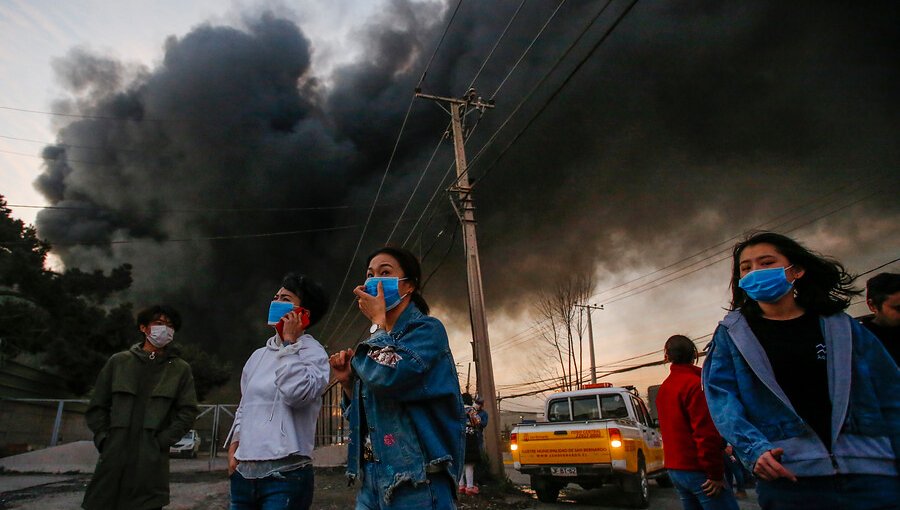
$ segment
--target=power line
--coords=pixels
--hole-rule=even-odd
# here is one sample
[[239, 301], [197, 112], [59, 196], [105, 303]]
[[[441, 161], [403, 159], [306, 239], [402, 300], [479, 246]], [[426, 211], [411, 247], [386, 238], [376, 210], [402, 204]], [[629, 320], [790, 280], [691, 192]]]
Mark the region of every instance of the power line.
[[[495, 98], [506, 82], [526, 56], [547, 27], [554, 18], [566, 0], [560, 0], [557, 6], [532, 40], [526, 48], [521, 54], [510, 70], [507, 73], [490, 97], [491, 99]], [[524, 0], [523, 0], [522, 5], [524, 5]]]
[[48, 161], [56, 161], [61, 160], [67, 163], [76, 163], [101, 167], [112, 167], [117, 165], [110, 163], [106, 163], [90, 161], [78, 160], [68, 158], [50, 157], [42, 156], [38, 155], [0, 149], [0, 153], [15, 155]]
[[[491, 146], [498, 135], [521, 108], [556, 70], [611, 4], [611, 0], [608, 0], [600, 10], [585, 26], [581, 32], [558, 58], [553, 65], [519, 102], [510, 114], [500, 125], [471, 160], [467, 169], [467, 173], [472, 169], [474, 165], [487, 148]], [[589, 58], [611, 32], [637, 2], [637, 0], [633, 0], [631, 4], [589, 53]], [[552, 94], [550, 98], [538, 112], [538, 116], [556, 96], [561, 89], [580, 68], [580, 64], [576, 68], [556, 91]], [[462, 178], [465, 173], [458, 176], [454, 184]], [[525, 129], [531, 124], [536, 117], [532, 117]], [[517, 138], [525, 131], [521, 131], [516, 137]], [[476, 182], [469, 188], [475, 188]]]
[[[148, 209], [147, 212], [166, 213], [220, 212], [277, 212], [300, 211], [335, 210], [344, 210], [348, 209], [361, 208], [366, 206], [342, 205], [339, 206], [284, 207], [278, 208], [178, 208]], [[111, 207], [91, 206], [62, 206], [42, 205], [20, 204], [7, 204], [7, 207], [14, 208], [23, 208], [49, 210], [76, 211], [92, 211], [119, 212], [119, 210]], [[384, 204], [382, 206], [392, 205], [390, 204]], [[129, 209], [135, 209], [133, 206]]]
[[857, 279], [858, 277], [866, 275], [878, 270], [895, 263], [900, 262], [900, 258], [896, 258], [892, 260], [874, 268], [858, 274], [856, 275]]
[[7, 106], [0, 106], [0, 110], [14, 111], [19, 112], [73, 118], [100, 120], [129, 121], [134, 121], [141, 122], [146, 121], [151, 122], [182, 121], [190, 119], [160, 119], [143, 117], [139, 119], [100, 115], [76, 114], [27, 109]]
[[[379, 185], [362, 232], [357, 243], [338, 291], [335, 295], [339, 299], [344, 289], [357, 257], [385, 182], [395, 156], [412, 108], [416, 98], [414, 93], [410, 99], [408, 107]], [[424, 69], [416, 87], [418, 89], [423, 83], [429, 69], [461, 6], [462, 0], [459, 0], [433, 52]], [[335, 314], [333, 309], [327, 315], [323, 330], [327, 330], [329, 325]], [[341, 320], [342, 323], [352, 307], [352, 300]]]
[[434, 50], [425, 67], [416, 87], [416, 88], [420, 88], [426, 77], [428, 71], [450, 28], [459, 10], [463, 0], [459, 0], [445, 27], [443, 32]]
[[[160, 243], [220, 240], [248, 239], [259, 238], [286, 236], [302, 234], [345, 230], [359, 227], [359, 225], [346, 225], [335, 227], [327, 227], [310, 229], [264, 233], [252, 234], [229, 235], [163, 239], [139, 239], [115, 240], [93, 243], [85, 242], [67, 243], [63, 242], [59, 243], [49, 243], [53, 246], [104, 246], [112, 244], [129, 244], [141, 242], [151, 242]], [[0, 244], [6, 245], [23, 244], [29, 241], [14, 241], [10, 242], [0, 241]]]
[[[472, 80], [469, 87], [471, 89], [481, 72], [492, 57], [496, 48], [504, 38], [510, 27], [518, 15], [525, 2], [523, 0], [510, 19], [479, 68]], [[444, 186], [444, 182], [450, 174], [455, 165], [455, 160], [448, 167], [443, 177], [434, 191], [418, 219], [403, 242], [404, 247], [409, 242], [422, 218], [427, 212], [437, 195]], [[545, 22], [542, 27], [522, 54], [503, 80], [505, 82], [532, 47], [565, 1], [566, 0], [562, 0], [557, 7]], [[475, 125], [466, 136], [466, 145], [479, 125], [476, 121]], [[492, 99], [496, 96], [503, 84], [502, 82], [492, 95]]]
[[[665, 364], [667, 361], [662, 360], [623, 367], [603, 372], [598, 378], [604, 377], [659, 365]], [[628, 358], [598, 366], [597, 368], [613, 366], [624, 362], [661, 353], [665, 351], [661, 349]], [[890, 261], [858, 274], [857, 277], [868, 274], [900, 261], [900, 256]], [[514, 398], [517, 396], [528, 396], [558, 388], [560, 386], [556, 385], [554, 386], [546, 387], [539, 391], [532, 391], [512, 396], [506, 396], [502, 398]], [[519, 383], [518, 386], [524, 386], [560, 380], [560, 376], [547, 379], [523, 383]], [[714, 335], [710, 333], [691, 340], [696, 343]], [[588, 379], [582, 374], [586, 370], [581, 370], [579, 374], [579, 381], [583, 383]], [[852, 305], [861, 303], [865, 300], [859, 300], [849, 304]], [[701, 357], [706, 355], [706, 352], [701, 350], [699, 354]], [[503, 385], [506, 387], [510, 387], [514, 385]], [[589, 373], [590, 368], [587, 369]]]
[[[395, 232], [413, 199], [431, 165], [439, 149], [445, 140], [445, 136], [442, 135], [439, 139], [432, 154], [420, 175], [401, 212], [391, 231], [388, 236], [386, 244], [390, 242]], [[449, 123], [445, 131], [445, 132], [450, 129]]]
[[[604, 303], [607, 304], [627, 298], [671, 282], [727, 259], [730, 255], [712, 262], [682, 275], [670, 279], [656, 285], [651, 285], [723, 253], [730, 252], [731, 248], [727, 248], [700, 259], [685, 267], [644, 283], [637, 287], [627, 290], [604, 299]], [[804, 209], [810, 205], [838, 192], [846, 192], [848, 187], [844, 186], [814, 200], [802, 205], [754, 227], [752, 229], [760, 228], [767, 224], [790, 215], [794, 216], [769, 228], [774, 229], [788, 224], [798, 217], [808, 214], [810, 211], [799, 214], [793, 214], [797, 211]], [[833, 210], [793, 227], [786, 232], [791, 232], [824, 218], [887, 190], [883, 188], [871, 193], [867, 194]], [[527, 339], [526, 335], [539, 332], [533, 325], [496, 344], [496, 350], [503, 350], [518, 344]], [[639, 280], [668, 268], [675, 266], [741, 236], [737, 235], [729, 239], [707, 248], [667, 266], [632, 280], [631, 282]], [[618, 285], [592, 295], [589, 300], [595, 299], [601, 295], [623, 285]], [[817, 210], [834, 203], [833, 201], [812, 209]], [[850, 188], [856, 187], [856, 192], [861, 185], [857, 184]]]
[[525, 4], [526, 0], [522, 0], [510, 19], [502, 32], [492, 47], [484, 61], [482, 63], [469, 85], [468, 89], [473, 88], [477, 79], [494, 53], [496, 49], [505, 36], [514, 21]]
[[[634, 296], [677, 280], [718, 263], [731, 258], [731, 253], [723, 257], [715, 260], [707, 264], [671, 279], [663, 281], [651, 286], [645, 287], [651, 283], [661, 280], [672, 275], [668, 275], [656, 280], [652, 280], [634, 289], [629, 290], [604, 300], [605, 304], [611, 304]], [[784, 232], [789, 233], [827, 217], [872, 197], [885, 191], [882, 189], [868, 194], [855, 200], [789, 229]], [[707, 259], [702, 259], [695, 264]], [[686, 269], [684, 268], [678, 271]]]

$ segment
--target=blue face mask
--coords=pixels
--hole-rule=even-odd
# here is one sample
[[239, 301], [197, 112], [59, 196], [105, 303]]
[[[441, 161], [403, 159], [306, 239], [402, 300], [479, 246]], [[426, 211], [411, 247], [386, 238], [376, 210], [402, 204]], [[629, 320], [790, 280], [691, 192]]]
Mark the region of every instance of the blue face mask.
[[377, 296], [378, 292], [377, 285], [381, 282], [387, 311], [391, 310], [399, 305], [405, 295], [401, 296], [399, 292], [399, 281], [408, 279], [407, 278], [389, 277], [368, 277], [365, 282], [365, 289], [368, 294], [372, 296]]
[[752, 271], [739, 280], [738, 286], [745, 291], [749, 298], [758, 302], [770, 303], [778, 301], [793, 289], [793, 283], [787, 280], [786, 270], [792, 266], [787, 267], [782, 267], [762, 269]]
[[269, 307], [267, 325], [274, 325], [278, 323], [282, 317], [283, 317], [294, 309], [294, 304], [290, 302], [272, 301]]

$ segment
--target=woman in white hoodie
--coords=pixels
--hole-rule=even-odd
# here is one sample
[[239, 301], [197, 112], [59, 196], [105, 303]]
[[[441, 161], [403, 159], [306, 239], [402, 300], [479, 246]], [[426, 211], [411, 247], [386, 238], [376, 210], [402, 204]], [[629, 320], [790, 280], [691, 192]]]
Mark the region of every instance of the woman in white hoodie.
[[231, 485], [231, 510], [309, 509], [312, 499], [314, 486], [312, 464], [315, 428], [323, 393], [329, 381], [329, 365], [326, 350], [306, 331], [327, 313], [329, 301], [322, 287], [303, 275], [291, 273], [285, 276], [270, 305], [268, 323], [275, 327], [275, 334], [250, 356], [243, 369], [241, 381], [242, 398], [226, 443], [229, 454], [229, 473]]

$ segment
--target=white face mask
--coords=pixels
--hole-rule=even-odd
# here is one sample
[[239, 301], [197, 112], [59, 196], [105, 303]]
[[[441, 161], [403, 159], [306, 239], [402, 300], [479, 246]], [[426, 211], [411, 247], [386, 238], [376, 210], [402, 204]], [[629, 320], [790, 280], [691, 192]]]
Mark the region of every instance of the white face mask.
[[173, 340], [175, 331], [173, 328], [163, 325], [152, 325], [150, 328], [150, 333], [147, 337], [148, 341], [154, 346], [159, 349], [163, 348]]

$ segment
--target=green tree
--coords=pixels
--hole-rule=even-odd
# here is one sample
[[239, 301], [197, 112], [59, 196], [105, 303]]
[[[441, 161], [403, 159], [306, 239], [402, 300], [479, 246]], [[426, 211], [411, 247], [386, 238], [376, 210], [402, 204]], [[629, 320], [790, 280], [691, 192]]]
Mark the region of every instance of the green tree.
[[[111, 298], [132, 285], [131, 266], [126, 264], [113, 269], [107, 274], [101, 271], [85, 272], [77, 268], [68, 268], [63, 272], [51, 271], [44, 266], [51, 246], [38, 238], [35, 229], [12, 217], [5, 198], [0, 194], [0, 356], [11, 357], [23, 352], [40, 354], [47, 365], [64, 375], [68, 388], [77, 395], [83, 395], [91, 388], [99, 371], [109, 356], [128, 347], [140, 340], [130, 303], [113, 303]], [[199, 396], [228, 381], [230, 367], [195, 347], [183, 349], [185, 359], [192, 365]]]

